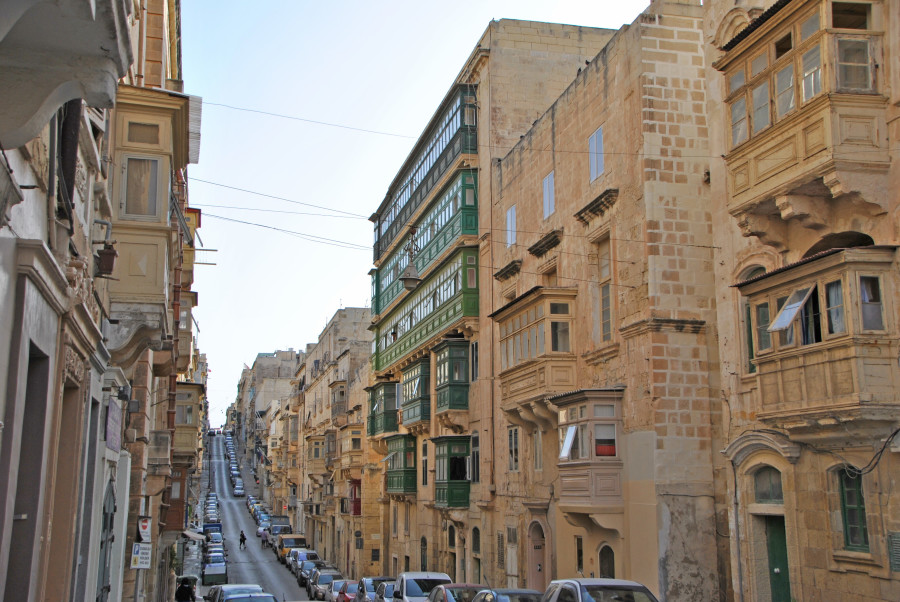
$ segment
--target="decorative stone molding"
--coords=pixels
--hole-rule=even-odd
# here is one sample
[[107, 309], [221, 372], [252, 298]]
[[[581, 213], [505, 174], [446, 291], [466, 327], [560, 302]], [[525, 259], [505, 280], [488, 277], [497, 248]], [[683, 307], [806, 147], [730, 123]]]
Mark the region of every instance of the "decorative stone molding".
[[616, 188], [611, 188], [604, 191], [595, 199], [589, 203], [583, 208], [574, 214], [574, 217], [585, 225], [589, 224], [591, 220], [598, 216], [603, 216], [615, 203], [618, 197], [619, 190]]
[[625, 338], [631, 338], [640, 334], [648, 332], [679, 332], [695, 334], [706, 330], [706, 321], [698, 319], [678, 319], [651, 317], [652, 318], [637, 321], [623, 327], [619, 330]]
[[737, 466], [741, 465], [750, 455], [757, 451], [764, 450], [773, 451], [779, 454], [793, 464], [799, 459], [801, 449], [800, 445], [792, 442], [786, 436], [772, 432], [751, 431], [740, 435], [732, 441], [721, 453]]
[[518, 259], [512, 261], [498, 271], [494, 273], [494, 278], [499, 281], [503, 281], [519, 273], [521, 269], [522, 261]]
[[561, 228], [553, 230], [542, 237], [535, 243], [528, 248], [529, 253], [536, 257], [541, 257], [554, 247], [558, 246], [561, 241], [563, 231]]

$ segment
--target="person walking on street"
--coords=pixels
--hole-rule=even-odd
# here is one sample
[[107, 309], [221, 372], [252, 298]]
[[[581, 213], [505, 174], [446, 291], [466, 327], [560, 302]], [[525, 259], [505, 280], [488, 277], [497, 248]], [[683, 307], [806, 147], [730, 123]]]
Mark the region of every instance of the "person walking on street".
[[186, 577], [182, 579], [181, 584], [175, 591], [174, 598], [176, 602], [195, 602], [196, 600], [191, 582], [189, 578]]
[[243, 529], [240, 533], [240, 549], [245, 549], [246, 545], [246, 537], [243, 531]]
[[261, 537], [261, 545], [263, 548], [267, 547], [268, 541], [268, 531], [267, 529], [263, 529]]

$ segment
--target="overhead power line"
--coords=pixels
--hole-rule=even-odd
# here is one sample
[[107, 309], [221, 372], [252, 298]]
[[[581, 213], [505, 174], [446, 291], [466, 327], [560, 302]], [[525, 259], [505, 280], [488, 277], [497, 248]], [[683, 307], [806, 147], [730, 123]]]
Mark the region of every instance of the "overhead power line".
[[324, 237], [317, 236], [258, 223], [250, 222], [208, 213], [204, 213], [204, 217], [214, 218], [226, 221], [268, 229], [280, 232], [310, 241], [349, 249], [370, 251], [371, 247]]
[[193, 182], [199, 182], [233, 190], [244, 192], [255, 195], [287, 202], [295, 204], [302, 205], [333, 212], [364, 219], [369, 219], [364, 215], [340, 210], [327, 207], [299, 201], [287, 198], [242, 188], [201, 179], [194, 177], [188, 179]]

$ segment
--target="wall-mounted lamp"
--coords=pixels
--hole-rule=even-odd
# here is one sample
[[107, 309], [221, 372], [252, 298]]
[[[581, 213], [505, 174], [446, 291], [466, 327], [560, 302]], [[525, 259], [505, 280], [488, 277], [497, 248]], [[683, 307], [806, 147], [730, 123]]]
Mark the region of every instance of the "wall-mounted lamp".
[[410, 227], [410, 239], [405, 248], [408, 254], [408, 263], [406, 267], [398, 278], [406, 290], [411, 291], [415, 289], [420, 284], [422, 280], [414, 264], [414, 257], [418, 252], [418, 248], [415, 239], [417, 229], [414, 227]]

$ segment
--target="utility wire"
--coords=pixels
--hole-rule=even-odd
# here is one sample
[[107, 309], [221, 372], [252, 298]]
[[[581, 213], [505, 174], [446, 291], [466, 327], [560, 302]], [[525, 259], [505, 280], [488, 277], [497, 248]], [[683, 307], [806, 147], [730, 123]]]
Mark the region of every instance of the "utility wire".
[[231, 222], [263, 228], [277, 231], [311, 241], [349, 249], [370, 251], [371, 247], [323, 237], [316, 236], [272, 226], [230, 218], [213, 214], [205, 213], [203, 217], [209, 217]]
[[322, 206], [316, 205], [265, 193], [255, 191], [201, 179], [194, 177], [190, 177], [190, 181], [195, 182], [200, 182], [220, 187], [244, 192], [255, 195], [274, 199], [324, 210], [364, 219], [367, 219], [367, 216], [363, 215]]
[[316, 213], [291, 211], [238, 206], [209, 204], [192, 204], [191, 207], [208, 207], [250, 211], [264, 212], [284, 214], [314, 216], [344, 219], [362, 219], [351, 215], [336, 215]]

